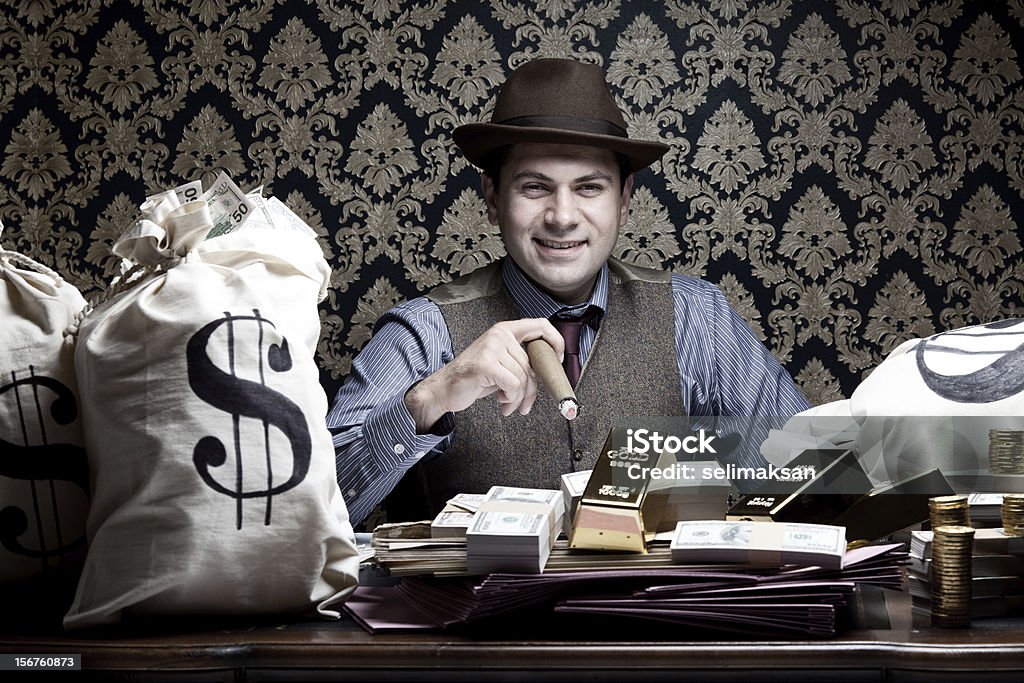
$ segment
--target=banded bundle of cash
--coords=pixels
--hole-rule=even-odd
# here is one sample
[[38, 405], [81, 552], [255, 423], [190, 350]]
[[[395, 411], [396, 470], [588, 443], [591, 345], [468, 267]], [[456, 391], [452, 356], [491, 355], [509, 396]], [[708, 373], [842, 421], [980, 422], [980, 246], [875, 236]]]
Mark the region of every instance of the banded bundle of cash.
[[447, 502], [445, 506], [432, 521], [430, 527], [432, 538], [465, 538], [468, 529], [472, 522], [473, 518], [486, 494], [468, 494], [462, 493], [455, 496]]
[[564, 507], [561, 491], [493, 486], [481, 503], [466, 534], [467, 569], [470, 574], [481, 574], [499, 571], [541, 573], [550, 555], [555, 538], [562, 526]]
[[991, 528], [1003, 526], [1004, 498], [1010, 501], [1011, 510], [1014, 504], [1020, 494], [984, 493], [969, 493], [968, 498], [971, 523], [975, 528]]
[[733, 562], [737, 563], [775, 565], [790, 564], [810, 565], [832, 569], [841, 569], [846, 547], [845, 527], [813, 524], [708, 520], [678, 522], [670, 547], [673, 561], [683, 563]]
[[[1024, 538], [1004, 535], [1002, 528], [981, 528], [974, 530], [970, 563], [963, 566], [964, 574], [970, 577], [970, 618], [977, 619], [1024, 614]], [[908, 567], [908, 582], [913, 614], [931, 617], [935, 606], [935, 565], [933, 555], [934, 531], [911, 531], [910, 560]]]

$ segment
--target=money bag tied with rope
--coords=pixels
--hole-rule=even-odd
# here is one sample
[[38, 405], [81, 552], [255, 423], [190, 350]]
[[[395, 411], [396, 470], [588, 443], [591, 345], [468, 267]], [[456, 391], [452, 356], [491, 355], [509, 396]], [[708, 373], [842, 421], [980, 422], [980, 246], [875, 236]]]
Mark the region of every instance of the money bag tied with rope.
[[876, 479], [898, 481], [937, 467], [958, 491], [1001, 490], [1002, 483], [987, 476], [1000, 473], [998, 449], [1018, 464], [1013, 474], [1024, 474], [1024, 319], [1016, 318], [947, 330], [928, 337], [908, 340], [893, 350], [854, 391], [849, 401], [850, 413], [860, 426], [858, 445], [865, 454], [865, 470]]
[[86, 303], [79, 291], [51, 269], [20, 253], [0, 248], [0, 463], [0, 583], [18, 583], [24, 591], [23, 580], [42, 579], [47, 586], [51, 580], [72, 581], [84, 558], [85, 542], [84, 521], [89, 499], [89, 475], [80, 422], [80, 406], [73, 366], [74, 337], [71, 333]]
[[294, 216], [278, 200], [244, 195], [223, 175], [206, 193], [191, 202], [185, 187], [146, 200], [142, 218], [115, 244], [115, 253], [127, 258], [129, 269], [82, 322], [75, 364], [84, 402], [84, 432], [96, 486], [87, 523], [90, 547], [75, 601], [65, 618], [66, 629], [111, 623], [131, 614], [238, 614], [318, 611], [323, 616], [337, 616], [336, 607], [354, 588], [359, 567], [351, 525], [336, 481], [333, 445], [325, 424], [326, 400], [313, 355], [321, 331], [317, 304], [325, 296], [330, 270], [310, 228], [296, 229]]

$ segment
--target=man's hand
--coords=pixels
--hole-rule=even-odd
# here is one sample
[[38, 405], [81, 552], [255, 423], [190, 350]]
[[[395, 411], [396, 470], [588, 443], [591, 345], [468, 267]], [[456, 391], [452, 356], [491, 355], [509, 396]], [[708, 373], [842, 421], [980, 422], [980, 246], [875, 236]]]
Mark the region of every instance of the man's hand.
[[535, 318], [501, 322], [491, 327], [446, 365], [411, 388], [405, 395], [405, 403], [415, 422], [418, 433], [425, 433], [447, 412], [462, 411], [481, 398], [496, 393], [502, 415], [509, 415], [516, 411], [524, 415], [528, 413], [536, 399], [538, 389], [537, 380], [523, 345], [528, 341], [543, 338], [553, 347], [560, 359], [564, 352], [564, 342], [556, 328], [546, 319]]

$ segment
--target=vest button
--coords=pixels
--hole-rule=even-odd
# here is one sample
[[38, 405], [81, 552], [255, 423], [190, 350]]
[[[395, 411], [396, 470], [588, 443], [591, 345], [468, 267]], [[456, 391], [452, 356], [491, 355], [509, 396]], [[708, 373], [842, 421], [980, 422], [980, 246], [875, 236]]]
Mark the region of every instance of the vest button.
[[574, 461], [578, 462], [583, 459], [583, 454], [582, 450], [578, 448], [573, 451], [572, 456]]

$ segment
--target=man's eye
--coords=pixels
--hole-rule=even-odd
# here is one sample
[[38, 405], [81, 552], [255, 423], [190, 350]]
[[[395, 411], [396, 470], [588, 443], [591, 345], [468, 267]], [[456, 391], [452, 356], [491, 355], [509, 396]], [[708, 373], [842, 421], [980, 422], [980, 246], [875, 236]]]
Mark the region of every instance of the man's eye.
[[540, 193], [545, 191], [545, 187], [543, 185], [535, 183], [530, 183], [522, 186], [523, 191], [530, 193]]
[[604, 188], [602, 185], [594, 184], [586, 184], [581, 186], [580, 185], [580, 190], [585, 193], [592, 194], [603, 192]]

